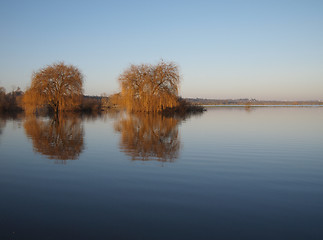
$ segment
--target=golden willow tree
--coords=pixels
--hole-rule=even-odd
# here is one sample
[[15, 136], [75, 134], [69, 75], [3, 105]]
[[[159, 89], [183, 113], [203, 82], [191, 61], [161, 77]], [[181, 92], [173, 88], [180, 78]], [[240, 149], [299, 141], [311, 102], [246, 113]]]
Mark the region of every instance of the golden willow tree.
[[26, 111], [29, 112], [42, 108], [47, 108], [47, 107], [56, 113], [67, 110], [72, 110], [80, 106], [83, 93], [83, 75], [77, 68], [71, 65], [66, 65], [62, 62], [47, 66], [41, 69], [37, 72], [33, 73], [31, 86], [26, 92], [23, 100]]
[[121, 86], [121, 92], [117, 103], [130, 111], [155, 112], [160, 112], [170, 108], [178, 107], [178, 93], [180, 80], [179, 71], [177, 65], [171, 62], [169, 63], [162, 61], [155, 65], [150, 65], [146, 64], [138, 65], [131, 65], [119, 78], [119, 82]]

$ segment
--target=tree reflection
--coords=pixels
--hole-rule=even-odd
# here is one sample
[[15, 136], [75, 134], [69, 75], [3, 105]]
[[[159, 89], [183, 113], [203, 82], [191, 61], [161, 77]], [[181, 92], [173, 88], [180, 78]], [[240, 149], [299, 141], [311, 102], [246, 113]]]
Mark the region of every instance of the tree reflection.
[[0, 117], [0, 136], [2, 133], [3, 128], [6, 126], [6, 120], [5, 119]]
[[6, 123], [6, 119], [0, 116], [0, 140], [1, 142], [1, 137], [4, 127], [5, 129]]
[[81, 120], [74, 116], [65, 117], [59, 116], [52, 119], [44, 119], [33, 117], [30, 118], [25, 121], [24, 126], [26, 134], [30, 139], [32, 139], [34, 151], [46, 156], [50, 159], [55, 159], [57, 163], [61, 163], [65, 164], [67, 160], [74, 160], [78, 158], [84, 148], [84, 133], [83, 128], [81, 124]]
[[115, 125], [115, 130], [121, 133], [120, 147], [123, 152], [132, 157], [132, 160], [141, 160], [145, 161], [150, 160], [155, 160], [165, 162], [172, 162], [178, 157], [180, 148], [180, 140], [178, 128], [179, 120], [173, 117], [166, 117], [159, 114], [151, 114], [137, 113], [135, 114], [129, 114], [123, 115]]

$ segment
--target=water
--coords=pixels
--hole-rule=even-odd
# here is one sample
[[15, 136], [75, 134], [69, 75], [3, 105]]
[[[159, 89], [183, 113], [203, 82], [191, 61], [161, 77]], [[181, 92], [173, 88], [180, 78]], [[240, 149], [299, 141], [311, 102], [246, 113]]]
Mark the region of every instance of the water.
[[112, 113], [99, 117], [63, 117], [55, 120], [45, 117], [1, 118], [0, 126], [0, 239], [289, 239], [323, 239], [323, 108], [224, 108], [209, 108], [203, 115], [171, 118], [148, 115], [129, 116], [125, 114]]

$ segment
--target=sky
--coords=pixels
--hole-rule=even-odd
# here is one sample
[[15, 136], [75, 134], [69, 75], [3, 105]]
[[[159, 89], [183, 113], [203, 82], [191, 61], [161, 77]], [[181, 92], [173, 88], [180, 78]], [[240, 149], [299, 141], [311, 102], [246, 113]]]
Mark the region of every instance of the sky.
[[84, 87], [85, 94], [90, 95], [112, 94], [119, 91], [118, 76], [132, 64], [140, 64], [144, 63], [155, 64], [161, 60], [174, 62], [179, 66], [181, 78], [180, 95], [184, 97], [224, 99], [253, 98], [260, 100], [323, 100], [323, 0], [291, 0], [268, 0], [186, 1], [167, 0], [161, 1], [148, 0], [90, 1], [59, 1], [32, 1], [0, 0], [0, 85], [10, 91], [19, 86], [23, 91], [30, 85], [32, 73], [47, 65], [63, 61], [79, 68], [85, 76]]

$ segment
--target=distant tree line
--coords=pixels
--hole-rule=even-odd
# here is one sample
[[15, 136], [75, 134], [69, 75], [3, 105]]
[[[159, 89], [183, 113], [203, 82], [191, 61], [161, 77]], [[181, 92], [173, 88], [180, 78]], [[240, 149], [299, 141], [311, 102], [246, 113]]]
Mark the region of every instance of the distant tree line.
[[22, 102], [23, 94], [19, 87], [15, 90], [12, 91], [8, 93], [7, 94], [5, 88], [1, 87], [0, 88], [0, 113], [7, 112], [18, 112], [23, 110]]

